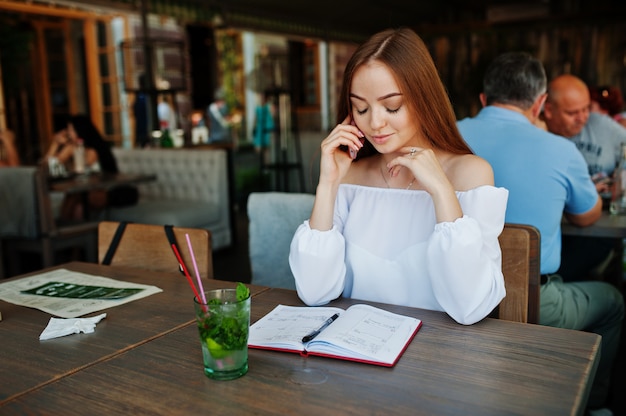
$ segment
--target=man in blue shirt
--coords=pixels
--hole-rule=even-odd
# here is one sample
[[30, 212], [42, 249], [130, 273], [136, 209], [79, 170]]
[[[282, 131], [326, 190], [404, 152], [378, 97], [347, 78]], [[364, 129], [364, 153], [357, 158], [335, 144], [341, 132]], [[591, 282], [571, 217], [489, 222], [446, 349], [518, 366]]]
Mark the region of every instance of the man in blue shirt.
[[224, 89], [220, 88], [215, 92], [215, 101], [208, 106], [207, 111], [207, 115], [209, 122], [209, 136], [211, 142], [228, 142], [232, 141], [231, 130], [231, 124], [230, 109], [225, 99]]
[[505, 220], [510, 223], [530, 224], [538, 228], [541, 234], [541, 263], [542, 282], [540, 293], [540, 324], [557, 327], [595, 332], [603, 337], [601, 359], [589, 400], [589, 408], [594, 409], [604, 406], [607, 399], [611, 367], [619, 345], [621, 325], [624, 313], [624, 303], [620, 292], [609, 283], [592, 281], [566, 283], [555, 273], [559, 267], [561, 256], [561, 221], [563, 214], [568, 221], [579, 226], [589, 226], [601, 216], [602, 202], [590, 177], [584, 158], [571, 141], [543, 130], [534, 125], [546, 97], [546, 76], [541, 62], [526, 53], [507, 53], [496, 58], [486, 71], [480, 100], [484, 107], [476, 117], [464, 119], [458, 123], [459, 130], [475, 153], [488, 161], [493, 167], [496, 187], [506, 187], [510, 191]]
[[[553, 79], [548, 86], [548, 96], [544, 105], [543, 118], [549, 132], [565, 137], [575, 143], [585, 160], [591, 177], [604, 178], [611, 177], [620, 159], [621, 142], [626, 142], [626, 130], [620, 125], [608, 116], [590, 112], [590, 93], [586, 84], [578, 77], [565, 73]], [[619, 240], [608, 238], [592, 238], [577, 236], [563, 236], [561, 266], [558, 272], [566, 281], [581, 280], [587, 278], [591, 271], [604, 261], [619, 244]], [[598, 182], [596, 187], [599, 192], [605, 192], [609, 190], [605, 182]]]

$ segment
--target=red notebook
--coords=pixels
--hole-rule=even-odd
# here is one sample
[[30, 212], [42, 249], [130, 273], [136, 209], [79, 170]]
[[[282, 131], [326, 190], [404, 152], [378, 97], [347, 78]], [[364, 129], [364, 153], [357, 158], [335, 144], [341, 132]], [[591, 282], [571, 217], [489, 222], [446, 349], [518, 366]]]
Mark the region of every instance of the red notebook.
[[[248, 343], [249, 348], [264, 349], [298, 353], [304, 356], [315, 355], [390, 367], [394, 366], [421, 326], [421, 320], [411, 317], [397, 314], [364, 304], [356, 304], [345, 310], [334, 307], [299, 307], [279, 305], [251, 326]], [[304, 337], [315, 333], [313, 340], [303, 342]], [[335, 313], [339, 316], [335, 319], [331, 319]]]

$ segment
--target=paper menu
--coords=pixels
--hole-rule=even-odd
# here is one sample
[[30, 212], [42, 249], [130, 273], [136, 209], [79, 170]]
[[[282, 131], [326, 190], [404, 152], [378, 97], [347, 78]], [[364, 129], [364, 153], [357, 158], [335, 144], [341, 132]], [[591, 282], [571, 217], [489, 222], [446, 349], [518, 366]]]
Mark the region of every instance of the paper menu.
[[[27, 307], [35, 308], [59, 317], [68, 318], [75, 318], [87, 314], [123, 304], [161, 292], [160, 288], [154, 286], [125, 282], [100, 276], [96, 276], [64, 269], [58, 269], [47, 272], [30, 276], [0, 284], [0, 299], [7, 302]], [[62, 288], [65, 294], [81, 292], [83, 297], [69, 297], [59, 296], [60, 288]], [[39, 288], [40, 294], [36, 293]], [[102, 295], [107, 294], [108, 298]]]

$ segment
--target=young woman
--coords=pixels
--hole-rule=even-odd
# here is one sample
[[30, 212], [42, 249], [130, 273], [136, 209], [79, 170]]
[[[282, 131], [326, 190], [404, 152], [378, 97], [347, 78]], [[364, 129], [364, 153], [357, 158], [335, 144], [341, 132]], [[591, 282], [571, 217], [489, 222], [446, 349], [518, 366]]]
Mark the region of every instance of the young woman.
[[57, 158], [60, 163], [67, 166], [68, 171], [73, 171], [73, 159], [74, 153], [78, 140], [82, 140], [85, 148], [85, 163], [87, 171], [96, 172], [100, 171], [108, 173], [118, 173], [117, 164], [110, 149], [110, 144], [106, 142], [89, 117], [82, 115], [69, 116], [66, 128], [56, 132], [46, 155], [47, 159], [53, 157]]
[[460, 324], [472, 324], [486, 317], [505, 296], [498, 237], [503, 228], [508, 190], [494, 187], [493, 173], [489, 164], [473, 154], [458, 132], [454, 113], [435, 66], [422, 40], [410, 28], [380, 32], [358, 48], [346, 66], [338, 109], [338, 124], [322, 142], [320, 176], [311, 217], [297, 229], [291, 245], [290, 263], [300, 298], [308, 305], [320, 305], [340, 296], [445, 311]]
[[[73, 159], [76, 146], [79, 140], [83, 140], [84, 148], [85, 167], [87, 172], [100, 172], [112, 174], [118, 173], [117, 163], [111, 150], [111, 146], [102, 136], [88, 116], [84, 115], [76, 115], [69, 117], [66, 128], [56, 133], [46, 155], [46, 159], [55, 158], [62, 164], [67, 166], [68, 171], [73, 171]], [[89, 210], [100, 210], [118, 198], [119, 193], [130, 194], [128, 206], [137, 198], [136, 189], [113, 189], [108, 191], [90, 191], [89, 196]], [[66, 195], [61, 208], [61, 220], [78, 220], [84, 217], [80, 195]]]

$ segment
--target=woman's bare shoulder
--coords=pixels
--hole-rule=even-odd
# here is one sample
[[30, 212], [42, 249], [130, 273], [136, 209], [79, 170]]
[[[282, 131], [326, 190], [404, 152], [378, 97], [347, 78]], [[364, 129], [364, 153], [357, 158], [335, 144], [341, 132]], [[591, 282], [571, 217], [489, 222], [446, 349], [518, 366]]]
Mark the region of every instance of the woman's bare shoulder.
[[466, 154], [462, 155], [455, 155], [451, 156], [446, 165], [446, 172], [455, 189], [461, 191], [469, 190], [484, 185], [494, 185], [494, 175], [491, 165], [485, 159], [473, 154]]

